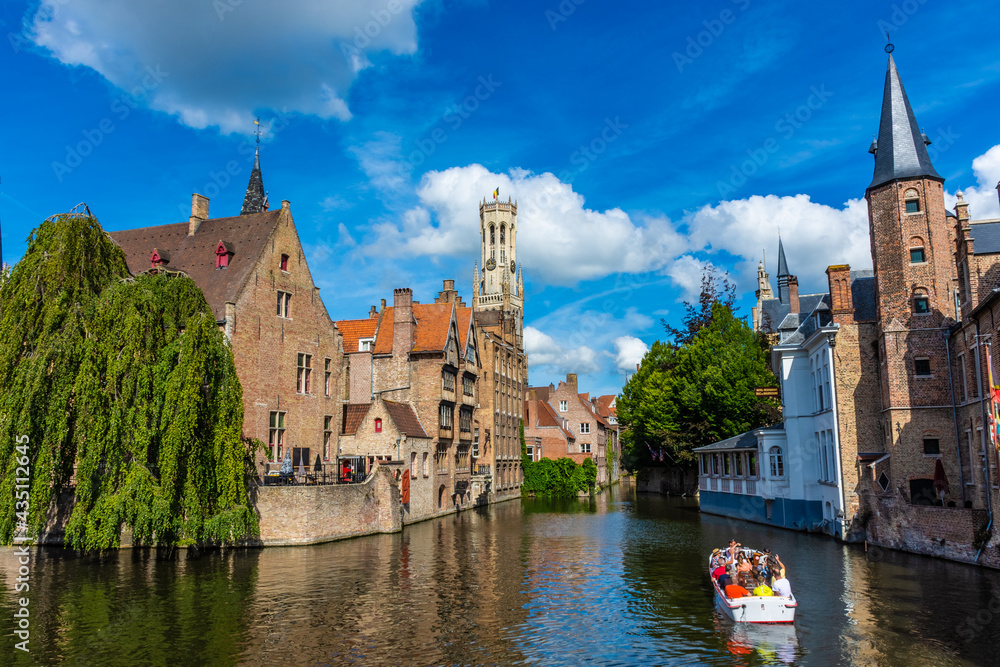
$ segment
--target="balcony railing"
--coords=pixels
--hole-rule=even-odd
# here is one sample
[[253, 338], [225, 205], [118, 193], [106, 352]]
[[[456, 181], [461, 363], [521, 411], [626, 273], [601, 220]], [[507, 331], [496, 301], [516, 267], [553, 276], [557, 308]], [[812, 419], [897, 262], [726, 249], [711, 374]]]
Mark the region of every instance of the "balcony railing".
[[491, 466], [486, 464], [478, 464], [472, 467], [471, 473], [474, 475], [488, 476], [492, 474], [491, 470]]

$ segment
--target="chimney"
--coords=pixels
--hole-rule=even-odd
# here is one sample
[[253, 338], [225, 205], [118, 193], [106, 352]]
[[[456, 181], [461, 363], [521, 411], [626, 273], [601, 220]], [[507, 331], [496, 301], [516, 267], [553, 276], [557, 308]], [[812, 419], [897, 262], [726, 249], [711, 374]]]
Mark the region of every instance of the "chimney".
[[288, 200], [282, 200], [281, 203], [281, 209], [284, 211], [290, 211], [290, 201]]
[[380, 302], [380, 308], [379, 313], [383, 312], [386, 308], [386, 299], [381, 299]]
[[577, 393], [577, 388], [578, 378], [577, 374], [573, 373], [568, 373], [566, 377], [566, 384], [572, 387], [573, 394]]
[[208, 219], [209, 213], [209, 199], [202, 195], [193, 192], [192, 199], [192, 211], [189, 220], [189, 226], [188, 235], [193, 236], [202, 222]]
[[799, 300], [798, 284], [796, 276], [789, 276], [787, 280], [788, 295], [790, 308], [790, 313], [798, 313], [800, 305]]
[[378, 311], [375, 305], [372, 305], [369, 312], [369, 318], [372, 319], [376, 319], [378, 316]]
[[446, 291], [450, 290], [454, 290], [454, 282], [456, 282], [452, 279], [447, 279], [443, 281], [444, 289]]
[[449, 303], [457, 301], [457, 293], [454, 288], [455, 281], [453, 279], [449, 280], [443, 280], [443, 289], [434, 300], [435, 304]]
[[829, 291], [831, 302], [831, 309], [834, 322], [839, 324], [853, 321], [853, 305], [850, 274], [850, 265], [830, 265], [826, 271], [828, 278]]
[[412, 290], [408, 288], [399, 288], [394, 290], [394, 295], [393, 356], [401, 357], [408, 354], [413, 347], [415, 325], [412, 308], [413, 304], [412, 297]]

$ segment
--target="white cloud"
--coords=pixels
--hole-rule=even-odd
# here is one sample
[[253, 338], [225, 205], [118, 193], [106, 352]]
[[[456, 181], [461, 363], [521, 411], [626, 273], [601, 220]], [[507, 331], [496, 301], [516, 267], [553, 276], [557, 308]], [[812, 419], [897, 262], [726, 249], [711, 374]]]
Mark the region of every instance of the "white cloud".
[[550, 173], [535, 174], [521, 169], [513, 169], [506, 173], [492, 173], [480, 164], [425, 173], [417, 190], [420, 205], [404, 214], [402, 226], [388, 223], [376, 226], [378, 234], [369, 248], [381, 256], [426, 255], [476, 256], [479, 250], [478, 205], [499, 186], [502, 200], [510, 197], [519, 202], [517, 243], [518, 259], [530, 275], [550, 284], [569, 285], [619, 272], [636, 273], [661, 270], [687, 247], [686, 241], [665, 217], [645, 217], [634, 220], [618, 207], [600, 212], [585, 207], [584, 197]]
[[600, 366], [597, 360], [598, 354], [588, 346], [580, 346], [573, 349], [568, 349], [564, 347], [552, 337], [533, 327], [524, 327], [524, 346], [530, 368], [536, 369], [540, 366], [551, 367], [553, 371], [561, 373], [576, 373], [583, 374], [600, 372]]
[[[969, 215], [972, 220], [994, 218], [1000, 217], [1000, 200], [997, 193], [996, 187], [1000, 178], [1000, 145], [995, 145], [984, 154], [972, 160], [972, 168], [977, 180], [977, 185], [962, 190], [965, 201], [969, 204]], [[946, 207], [950, 210], [954, 210], [954, 206], [957, 200], [956, 196], [946, 191], [945, 195]]]
[[768, 271], [774, 280], [777, 266], [777, 245], [779, 230], [782, 238], [790, 273], [797, 275], [805, 291], [826, 288], [824, 270], [828, 265], [849, 264], [855, 269], [866, 269], [872, 266], [868, 226], [867, 202], [863, 199], [850, 199], [840, 209], [810, 201], [809, 195], [800, 194], [795, 196], [755, 195], [745, 199], [720, 202], [717, 206], [707, 205], [686, 217], [693, 248], [704, 248], [710, 253], [723, 251], [744, 259], [737, 268], [738, 293], [752, 288], [762, 250], [766, 250]]
[[125, 92], [139, 91], [149, 107], [176, 115], [186, 124], [197, 129], [216, 125], [224, 132], [248, 132], [256, 110], [269, 109], [347, 120], [351, 114], [344, 100], [357, 73], [369, 64], [368, 55], [383, 51], [398, 55], [415, 53], [418, 34], [412, 11], [421, 0], [330, 2], [323, 0], [287, 0], [281, 3], [234, 0], [172, 0], [168, 2], [137, 2], [133, 0], [43, 0], [29, 27], [35, 42], [65, 64], [89, 66]]
[[643, 341], [632, 336], [621, 336], [613, 340], [614, 350], [614, 356], [616, 367], [620, 373], [630, 373], [635, 371], [637, 364], [639, 364], [649, 348]]

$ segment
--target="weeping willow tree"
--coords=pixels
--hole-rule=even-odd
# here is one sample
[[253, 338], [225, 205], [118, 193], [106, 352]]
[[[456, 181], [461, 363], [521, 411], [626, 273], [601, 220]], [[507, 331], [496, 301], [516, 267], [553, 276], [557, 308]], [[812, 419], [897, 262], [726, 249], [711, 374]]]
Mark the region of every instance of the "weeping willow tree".
[[[123, 529], [130, 530], [135, 544], [180, 544], [229, 542], [259, 532], [247, 493], [254, 445], [241, 439], [243, 417], [242, 394], [231, 353], [199, 288], [184, 275], [129, 275], [124, 255], [92, 217], [62, 216], [43, 223], [29, 238], [28, 250], [0, 290], [0, 459], [0, 542], [9, 543], [22, 523], [32, 535], [42, 531], [50, 506], [63, 490], [72, 488], [75, 498], [65, 533], [70, 546], [90, 550], [117, 547]], [[28, 503], [16, 505], [15, 493], [28, 467]], [[16, 446], [27, 435], [29, 467]]]

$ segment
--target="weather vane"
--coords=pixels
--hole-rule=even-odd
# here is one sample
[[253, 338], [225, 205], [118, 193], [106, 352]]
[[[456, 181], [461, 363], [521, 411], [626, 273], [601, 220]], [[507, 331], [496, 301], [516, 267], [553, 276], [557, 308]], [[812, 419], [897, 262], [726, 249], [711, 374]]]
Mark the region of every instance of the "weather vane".
[[259, 118], [258, 116], [254, 123], [255, 127], [254, 130], [254, 134], [256, 138], [256, 144], [259, 149], [260, 129]]
[[894, 50], [894, 46], [891, 41], [888, 30], [886, 30], [885, 33], [887, 39], [887, 43], [884, 49], [887, 54], [891, 54]]

